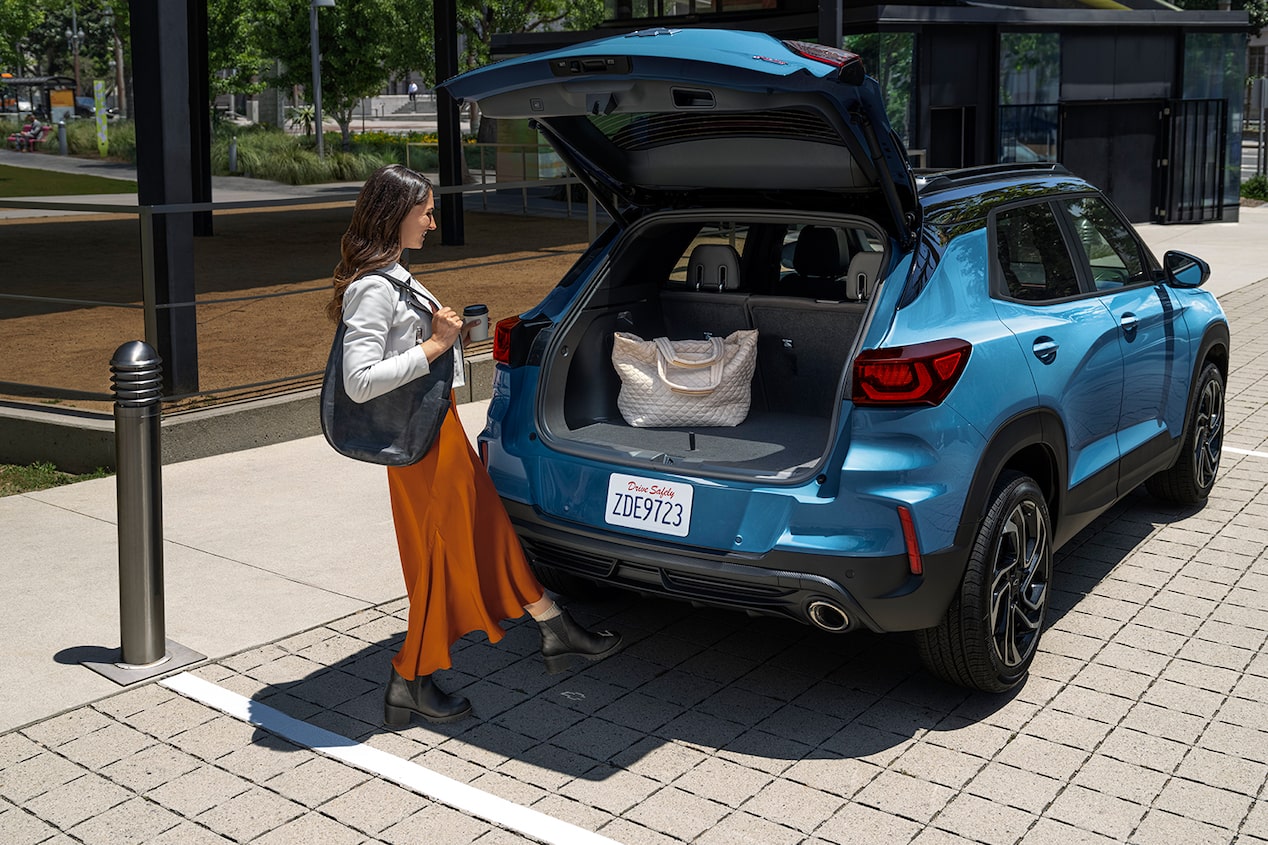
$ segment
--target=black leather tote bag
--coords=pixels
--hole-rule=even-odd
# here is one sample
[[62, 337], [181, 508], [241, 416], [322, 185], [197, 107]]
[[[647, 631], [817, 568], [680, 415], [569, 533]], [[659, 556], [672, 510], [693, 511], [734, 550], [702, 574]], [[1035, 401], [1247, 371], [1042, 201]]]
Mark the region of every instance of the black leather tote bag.
[[[380, 396], [363, 403], [354, 402], [345, 392], [343, 374], [343, 348], [346, 325], [340, 318], [332, 344], [321, 389], [320, 404], [322, 430], [328, 443], [340, 454], [359, 460], [389, 466], [404, 466], [419, 462], [433, 444], [450, 406], [453, 377], [454, 353], [452, 347], [431, 364], [429, 373]], [[416, 292], [408, 285], [383, 274], [378, 274], [397, 286], [420, 312], [423, 318], [422, 334], [430, 335], [430, 308], [419, 302]]]

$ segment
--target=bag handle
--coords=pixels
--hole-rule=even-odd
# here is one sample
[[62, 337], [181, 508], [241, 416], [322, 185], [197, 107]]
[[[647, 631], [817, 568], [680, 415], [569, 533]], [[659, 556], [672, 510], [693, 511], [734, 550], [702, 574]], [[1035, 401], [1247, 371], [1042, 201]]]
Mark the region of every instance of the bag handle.
[[[722, 383], [725, 353], [722, 339], [715, 337], [709, 338], [713, 352], [708, 359], [679, 359], [668, 338], [658, 337], [653, 340], [657, 351], [657, 369], [660, 380], [674, 392], [692, 395], [705, 395], [713, 392]], [[709, 382], [706, 386], [691, 387], [671, 381], [667, 373], [667, 367], [671, 364], [683, 369], [700, 369], [706, 367], [711, 369]]]
[[[709, 358], [678, 358], [678, 352], [667, 337], [658, 337], [653, 341], [656, 346], [659, 356], [673, 365], [680, 368], [695, 369], [711, 366], [724, 360], [725, 353], [723, 339], [716, 337], [709, 337], [712, 353]], [[691, 353], [698, 355], [705, 353]]]

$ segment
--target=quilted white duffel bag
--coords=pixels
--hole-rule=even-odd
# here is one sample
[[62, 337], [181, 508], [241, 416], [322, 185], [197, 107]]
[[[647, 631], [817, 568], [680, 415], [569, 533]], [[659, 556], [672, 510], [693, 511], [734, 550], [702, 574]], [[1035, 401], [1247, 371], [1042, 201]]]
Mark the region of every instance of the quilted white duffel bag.
[[619, 332], [614, 334], [612, 361], [622, 383], [618, 398], [618, 408], [628, 424], [637, 427], [736, 426], [745, 419], [750, 408], [752, 378], [756, 364], [757, 330], [739, 330], [725, 337], [702, 340], [671, 340], [662, 336], [649, 341], [631, 333]]

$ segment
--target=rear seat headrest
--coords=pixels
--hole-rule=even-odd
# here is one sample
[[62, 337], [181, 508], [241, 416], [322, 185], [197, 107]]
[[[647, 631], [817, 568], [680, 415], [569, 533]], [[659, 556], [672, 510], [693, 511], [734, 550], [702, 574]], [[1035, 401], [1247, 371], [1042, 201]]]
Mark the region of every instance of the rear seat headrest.
[[693, 248], [689, 258], [688, 278], [687, 285], [689, 289], [722, 291], [735, 290], [740, 287], [739, 254], [735, 248], [727, 244], [699, 244]]
[[852, 300], [862, 300], [867, 298], [877, 281], [882, 268], [883, 252], [858, 252], [850, 262], [846, 277], [846, 298]]
[[827, 227], [807, 226], [799, 233], [794, 250], [793, 261], [794, 270], [803, 277], [839, 277], [847, 270], [850, 260], [850, 245], [844, 230]]

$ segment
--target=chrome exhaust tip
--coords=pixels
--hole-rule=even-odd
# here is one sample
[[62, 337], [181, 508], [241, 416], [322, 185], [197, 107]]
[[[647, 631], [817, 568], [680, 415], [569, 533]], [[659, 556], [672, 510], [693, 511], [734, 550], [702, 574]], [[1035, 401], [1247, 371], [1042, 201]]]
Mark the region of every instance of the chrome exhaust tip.
[[807, 614], [811, 623], [822, 630], [830, 632], [843, 632], [850, 626], [850, 620], [844, 609], [838, 605], [823, 599], [819, 599], [811, 602], [807, 609]]

